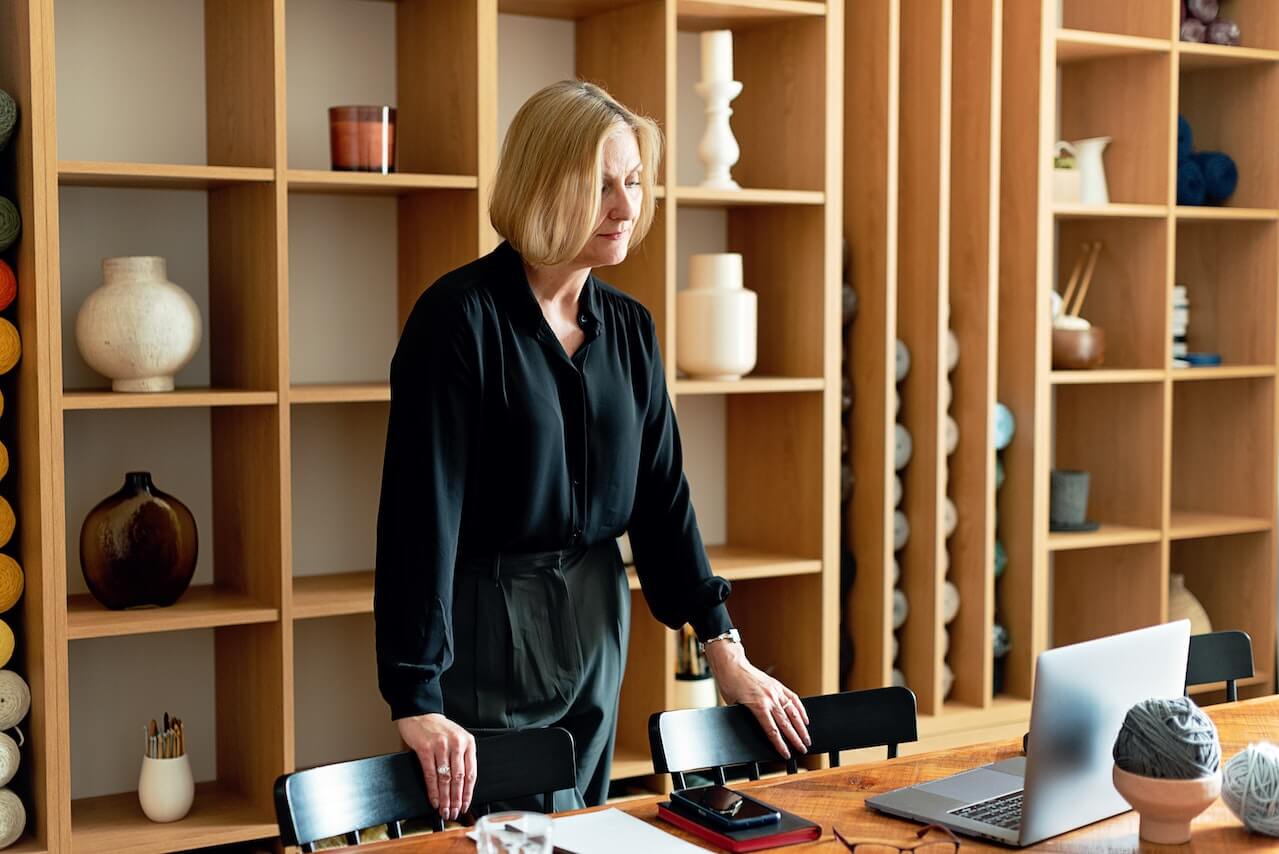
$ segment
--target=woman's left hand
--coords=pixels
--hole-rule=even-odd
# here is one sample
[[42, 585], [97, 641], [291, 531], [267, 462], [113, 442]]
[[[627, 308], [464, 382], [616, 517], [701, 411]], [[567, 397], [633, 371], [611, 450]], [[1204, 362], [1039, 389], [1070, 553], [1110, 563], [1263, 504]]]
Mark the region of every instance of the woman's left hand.
[[[742, 644], [725, 641], [718, 641], [708, 645], [704, 651], [719, 689], [727, 704], [739, 703], [749, 708], [776, 749], [785, 758], [806, 753], [811, 741], [807, 728], [809, 718], [798, 695], [776, 679], [760, 670], [747, 660]], [[794, 751], [788, 749], [787, 742], [794, 747]]]

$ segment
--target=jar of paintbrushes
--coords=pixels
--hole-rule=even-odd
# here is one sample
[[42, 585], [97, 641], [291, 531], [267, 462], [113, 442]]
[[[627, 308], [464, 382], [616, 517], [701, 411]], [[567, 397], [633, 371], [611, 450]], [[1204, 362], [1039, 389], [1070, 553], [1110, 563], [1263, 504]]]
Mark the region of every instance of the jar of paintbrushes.
[[690, 626], [686, 625], [678, 632], [677, 657], [677, 667], [674, 696], [674, 709], [715, 707], [718, 703], [718, 694], [715, 682], [705, 658], [701, 651], [695, 634]]
[[1104, 331], [1087, 320], [1081, 314], [1103, 246], [1101, 240], [1082, 244], [1064, 293], [1059, 299], [1053, 293], [1052, 366], [1054, 370], [1081, 370], [1097, 368], [1103, 364], [1105, 352]]
[[138, 788], [139, 802], [144, 813], [151, 820], [157, 822], [172, 822], [185, 817], [193, 804], [194, 782], [185, 744], [184, 728], [181, 720], [165, 713], [162, 727], [153, 718], [144, 729], [144, 753]]

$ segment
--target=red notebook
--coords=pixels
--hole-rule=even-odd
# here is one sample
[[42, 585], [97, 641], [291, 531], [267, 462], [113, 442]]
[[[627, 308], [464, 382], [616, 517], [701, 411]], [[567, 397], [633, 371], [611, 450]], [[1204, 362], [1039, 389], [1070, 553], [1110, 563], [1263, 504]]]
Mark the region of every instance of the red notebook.
[[730, 852], [749, 852], [818, 840], [822, 832], [820, 825], [780, 809], [781, 818], [778, 823], [735, 831], [723, 831], [706, 825], [678, 811], [668, 801], [658, 804], [658, 817], [668, 822]]

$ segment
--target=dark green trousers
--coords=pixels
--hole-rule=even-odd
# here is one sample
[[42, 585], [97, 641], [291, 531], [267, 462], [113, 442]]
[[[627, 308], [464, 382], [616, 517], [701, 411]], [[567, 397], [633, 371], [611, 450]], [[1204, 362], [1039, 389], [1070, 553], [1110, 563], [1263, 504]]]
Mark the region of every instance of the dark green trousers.
[[[454, 662], [442, 679], [446, 716], [468, 729], [563, 727], [574, 736], [578, 788], [555, 793], [556, 811], [603, 804], [607, 796], [619, 698], [629, 632], [630, 598], [624, 568], [614, 540], [591, 547], [536, 554], [475, 555], [467, 551], [459, 558], [454, 582], [453, 621]], [[503, 804], [502, 808], [526, 807], [540, 809], [540, 801], [528, 804]]]

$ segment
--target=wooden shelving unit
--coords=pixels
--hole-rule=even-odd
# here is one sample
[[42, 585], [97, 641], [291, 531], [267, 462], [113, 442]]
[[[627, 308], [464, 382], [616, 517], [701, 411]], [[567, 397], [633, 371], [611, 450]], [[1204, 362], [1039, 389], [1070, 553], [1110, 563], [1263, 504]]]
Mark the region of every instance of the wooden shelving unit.
[[[72, 23], [90, 7], [64, 0], [30, 0], [6, 6], [0, 85], [17, 97], [22, 117], [14, 146], [26, 232], [15, 257], [22, 286], [18, 309], [26, 350], [14, 399], [23, 441], [15, 464], [26, 589], [19, 665], [34, 690], [23, 769], [30, 792], [28, 837], [13, 850], [168, 852], [274, 837], [271, 788], [276, 776], [298, 766], [298, 730], [313, 731], [325, 708], [297, 697], [296, 625], [372, 613], [372, 552], [342, 571], [320, 575], [295, 557], [302, 508], [312, 497], [298, 479], [314, 463], [308, 430], [328, 420], [382, 411], [390, 395], [385, 376], [324, 375], [301, 365], [291, 343], [314, 312], [343, 310], [317, 305], [294, 260], [307, 241], [339, 241], [305, 221], [306, 206], [333, 196], [394, 206], [394, 275], [359, 280], [358, 288], [394, 303], [396, 323], [385, 323], [387, 353], [416, 298], [435, 278], [496, 246], [484, 206], [498, 157], [498, 13], [571, 19], [576, 32], [576, 72], [662, 124], [669, 148], [659, 180], [659, 215], [647, 243], [622, 266], [599, 275], [643, 300], [657, 320], [674, 403], [720, 396], [724, 409], [726, 543], [708, 548], [713, 567], [736, 583], [731, 606], [755, 660], [803, 694], [836, 690], [838, 606], [839, 219], [842, 213], [843, 0], [405, 0], [393, 5], [393, 36], [376, 49], [393, 60], [398, 96], [398, 167], [394, 175], [333, 173], [290, 155], [291, 80], [306, 80], [284, 35], [299, 0], [241, 1], [203, 5], [204, 88], [205, 156], [189, 163], [130, 158], [92, 138], [67, 139], [79, 100], [55, 97], [74, 55], [55, 55], [55, 23]], [[70, 225], [86, 193], [129, 192], [137, 199], [199, 198], [207, 246], [207, 379], [164, 395], [117, 395], [65, 365], [76, 306], [65, 258], [85, 253]], [[102, 642], [156, 643], [198, 629], [211, 639], [216, 724], [214, 778], [199, 783], [194, 811], [180, 822], [158, 826], [143, 818], [133, 791], [73, 799], [73, 752], [85, 698], [70, 689], [77, 650]], [[210, 461], [207, 519], [201, 522], [201, 564], [206, 574], [171, 608], [110, 612], [68, 586], [77, 562], [76, 443], [123, 428], [166, 433], [167, 418], [190, 426], [193, 415], [208, 433], [176, 438], [193, 457]], [[761, 300], [757, 372], [736, 383], [680, 379], [675, 366], [678, 218], [686, 207], [723, 211], [726, 247], [744, 253], [746, 284]], [[735, 68], [746, 89], [734, 105], [734, 129], [743, 153], [733, 174], [745, 189], [731, 194], [698, 188], [699, 174], [676, 175], [677, 34], [724, 26], [735, 30]], [[674, 703], [675, 636], [651, 619], [632, 576], [634, 615], [613, 775], [650, 776], [647, 716]], [[391, 727], [384, 711], [359, 727]], [[779, 600], [799, 619], [778, 619]]]

